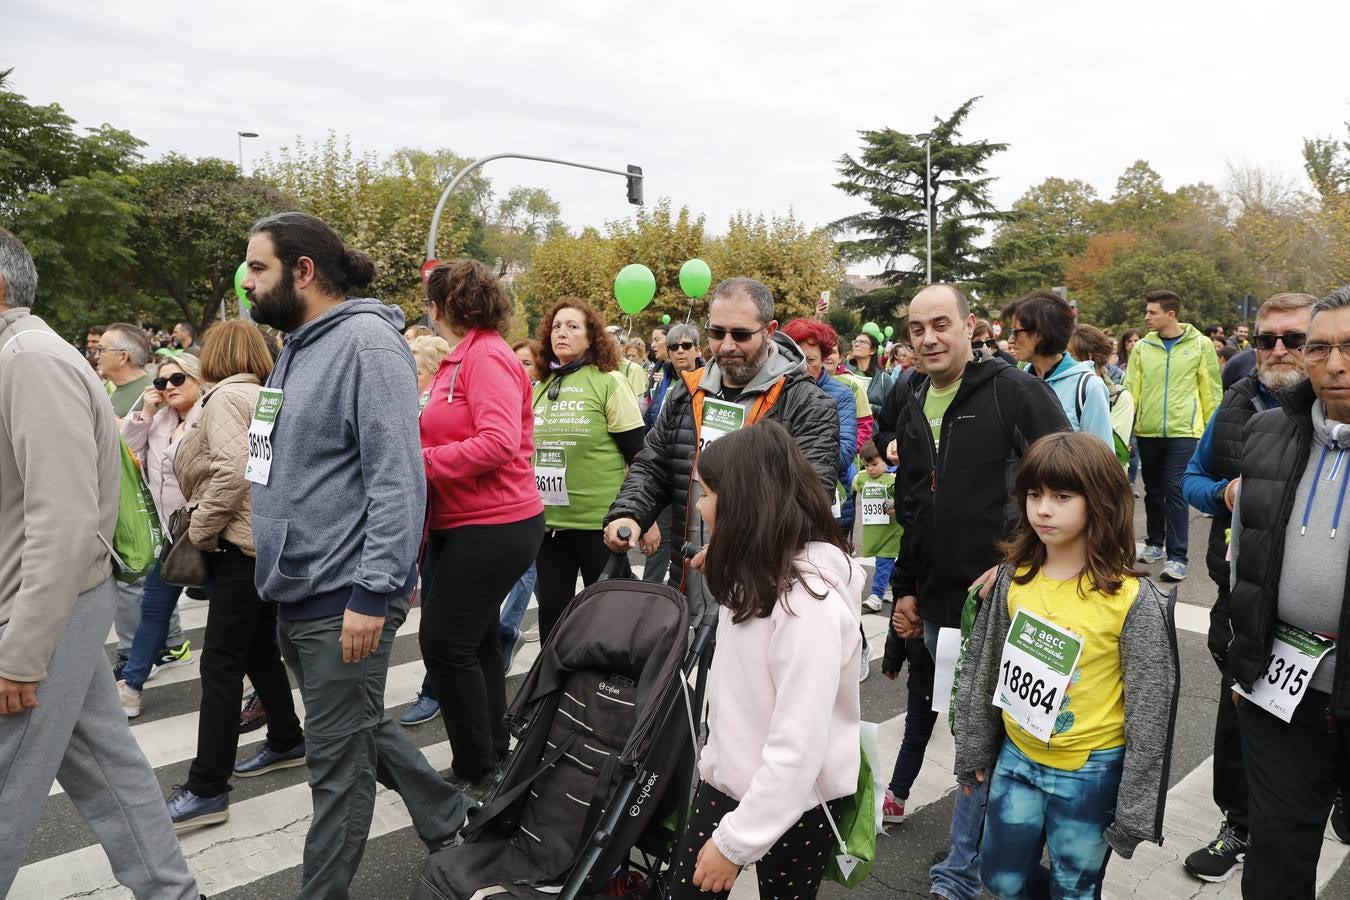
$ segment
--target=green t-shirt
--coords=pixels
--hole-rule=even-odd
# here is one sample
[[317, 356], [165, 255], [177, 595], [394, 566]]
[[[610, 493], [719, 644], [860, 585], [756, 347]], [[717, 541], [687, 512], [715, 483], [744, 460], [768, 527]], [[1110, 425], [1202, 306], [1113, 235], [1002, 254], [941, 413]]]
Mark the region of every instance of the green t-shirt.
[[643, 397], [647, 392], [649, 377], [645, 369], [641, 366], [623, 357], [620, 361], [619, 368], [626, 381], [632, 388], [636, 397]]
[[137, 405], [146, 388], [151, 386], [152, 378], [148, 374], [137, 379], [115, 388], [110, 395], [115, 414], [119, 418], [125, 418]]
[[867, 384], [869, 380], [864, 377], [859, 377], [847, 371], [833, 376], [847, 386], [854, 395], [857, 418], [861, 420], [872, 416], [873, 412], [867, 397]]
[[942, 388], [930, 385], [927, 392], [924, 403], [924, 412], [930, 426], [935, 447], [939, 445], [941, 427], [943, 418], [961, 384], [961, 378], [946, 387]]
[[[894, 503], [896, 498], [894, 473], [886, 473], [874, 479], [867, 471], [862, 471], [855, 477], [852, 487], [858, 497], [854, 513], [863, 521], [863, 537], [860, 557], [880, 557], [894, 559], [898, 554], [903, 529], [896, 519]], [[884, 516], [887, 521], [868, 524], [869, 519], [879, 519]]]
[[550, 400], [547, 393], [556, 376], [551, 376], [534, 387], [533, 396], [536, 481], [545, 505], [546, 526], [551, 529], [600, 530], [603, 526], [603, 519], [618, 492], [625, 473], [625, 462], [611, 435], [643, 427], [643, 421], [632, 388], [620, 372], [602, 372], [590, 364], [564, 376], [556, 400]]

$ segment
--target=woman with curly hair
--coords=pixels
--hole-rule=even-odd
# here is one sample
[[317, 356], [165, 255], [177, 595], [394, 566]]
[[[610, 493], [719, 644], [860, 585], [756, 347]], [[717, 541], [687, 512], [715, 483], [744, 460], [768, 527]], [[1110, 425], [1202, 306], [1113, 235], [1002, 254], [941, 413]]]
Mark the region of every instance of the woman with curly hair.
[[536, 481], [545, 510], [546, 530], [536, 562], [540, 636], [544, 641], [573, 594], [578, 572], [586, 586], [596, 581], [610, 553], [602, 540], [603, 520], [622, 483], [626, 467], [643, 447], [643, 421], [633, 389], [618, 371], [618, 345], [606, 334], [604, 321], [592, 306], [578, 299], [563, 299], [556, 303], [541, 324], [539, 340], [542, 347], [533, 394]]

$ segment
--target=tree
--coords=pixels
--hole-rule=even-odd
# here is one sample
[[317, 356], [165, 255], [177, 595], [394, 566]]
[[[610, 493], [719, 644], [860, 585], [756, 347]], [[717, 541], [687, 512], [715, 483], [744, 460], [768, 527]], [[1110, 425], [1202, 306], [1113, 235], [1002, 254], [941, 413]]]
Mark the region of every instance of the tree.
[[[1305, 171], [1321, 197], [1325, 199], [1350, 192], [1350, 142], [1331, 138], [1304, 138], [1303, 151]], [[1350, 132], [1350, 121], [1345, 125]]]
[[1234, 302], [1238, 294], [1233, 285], [1217, 268], [1212, 258], [1194, 249], [1169, 250], [1162, 241], [1149, 239], [1120, 254], [1113, 265], [1095, 275], [1091, 297], [1080, 301], [1080, 315], [1099, 326], [1112, 328], [1124, 325], [1139, 325], [1142, 319], [1145, 295], [1152, 290], [1165, 289], [1176, 292], [1182, 299], [1182, 319], [1200, 326], [1212, 322], [1228, 322], [1234, 318]]
[[836, 234], [848, 236], [839, 243], [843, 259], [852, 262], [882, 260], [885, 270], [877, 276], [888, 286], [862, 296], [863, 310], [872, 317], [885, 314], [900, 300], [909, 297], [925, 284], [926, 237], [932, 231], [932, 280], [958, 283], [979, 281], [987, 267], [977, 243], [987, 227], [1005, 219], [990, 199], [992, 179], [986, 175], [988, 159], [1008, 146], [984, 140], [959, 144], [960, 127], [979, 97], [968, 100], [944, 120], [935, 120], [930, 137], [931, 164], [928, 168], [928, 203], [925, 199], [925, 145], [916, 135], [888, 129], [860, 132], [863, 146], [858, 158], [846, 154], [839, 159], [837, 188], [865, 202], [869, 209], [840, 219], [830, 225]]
[[1161, 176], [1144, 160], [1137, 160], [1118, 178], [1115, 192], [1104, 212], [1102, 224], [1108, 228], [1144, 231], [1170, 219], [1178, 211], [1174, 196], [1165, 190]]
[[516, 186], [497, 204], [493, 219], [482, 240], [483, 254], [490, 259], [494, 259], [499, 277], [508, 277], [527, 268], [534, 249], [562, 227], [560, 205], [543, 189]]
[[1081, 181], [1051, 177], [1028, 190], [1014, 205], [1006, 220], [998, 228], [988, 254], [989, 266], [982, 279], [985, 299], [994, 302], [1006, 301], [1029, 292], [1065, 284], [1067, 266], [1071, 258], [1084, 252], [1102, 214], [1103, 205], [1091, 185]]
[[828, 231], [807, 229], [790, 211], [786, 215], [769, 217], [739, 213], [730, 220], [726, 234], [709, 242], [705, 256], [717, 277], [742, 276], [754, 278], [765, 284], [774, 296], [778, 321], [786, 321], [797, 316], [813, 316], [821, 291], [836, 291], [846, 272], [834, 241]]

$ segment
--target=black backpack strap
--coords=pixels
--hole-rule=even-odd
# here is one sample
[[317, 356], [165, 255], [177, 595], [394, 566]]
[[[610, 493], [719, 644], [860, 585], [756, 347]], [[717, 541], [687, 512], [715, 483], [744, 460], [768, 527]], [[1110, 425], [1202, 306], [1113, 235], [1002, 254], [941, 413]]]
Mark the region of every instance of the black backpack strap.
[[1089, 378], [1095, 377], [1094, 373], [1084, 373], [1080, 378], [1077, 386], [1076, 399], [1076, 417], [1081, 428], [1082, 415], [1086, 399], [1087, 386]]

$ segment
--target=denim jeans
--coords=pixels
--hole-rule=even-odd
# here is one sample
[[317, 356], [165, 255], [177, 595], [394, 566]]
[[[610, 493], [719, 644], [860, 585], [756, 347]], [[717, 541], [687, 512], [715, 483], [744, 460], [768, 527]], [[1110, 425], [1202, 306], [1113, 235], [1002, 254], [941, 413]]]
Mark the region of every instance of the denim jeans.
[[896, 562], [895, 558], [879, 557], [874, 558], [875, 570], [871, 590], [871, 596], [884, 597], [892, 576]]
[[176, 608], [182, 588], [163, 581], [159, 576], [160, 568], [157, 561], [151, 572], [146, 575], [143, 584], [140, 621], [136, 629], [128, 662], [122, 674], [127, 686], [136, 690], [141, 690], [149, 676], [155, 661], [165, 646], [170, 628], [170, 619]]
[[1040, 860], [1046, 844], [1050, 850], [1050, 896], [1070, 900], [1097, 898], [1110, 851], [1103, 833], [1114, 817], [1124, 755], [1124, 746], [1092, 752], [1082, 767], [1073, 771], [1054, 768], [1034, 762], [1006, 738], [988, 788], [988, 814], [982, 851], [981, 876], [988, 891], [1001, 898], [1022, 897], [1028, 894], [1028, 883], [1042, 880]]
[[1165, 547], [1167, 559], [1185, 564], [1188, 558], [1189, 507], [1184, 498], [1181, 486], [1185, 470], [1198, 444], [1198, 440], [1193, 438], [1141, 438], [1137, 440], [1144, 484], [1147, 527], [1146, 543], [1150, 546]]
[[[980, 869], [981, 835], [988, 795], [988, 780], [984, 785], [967, 796], [960, 790], [955, 791], [955, 805], [949, 835], [948, 857], [930, 869], [931, 892], [949, 900], [977, 900], [981, 893]], [[931, 656], [935, 658], [940, 625], [925, 621], [923, 625], [925, 643]]]
[[511, 589], [504, 604], [501, 608], [499, 622], [504, 668], [509, 670], [512, 652], [516, 641], [520, 634], [520, 626], [534, 590], [537, 578], [535, 565], [532, 561], [528, 568]]

